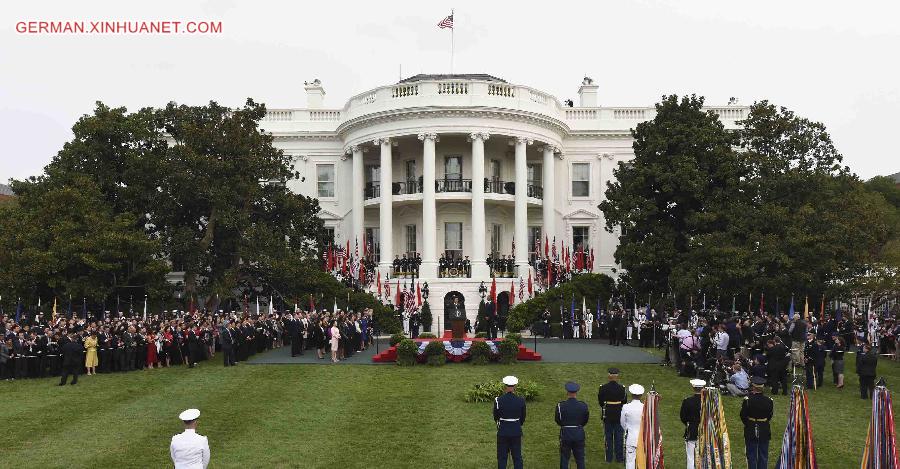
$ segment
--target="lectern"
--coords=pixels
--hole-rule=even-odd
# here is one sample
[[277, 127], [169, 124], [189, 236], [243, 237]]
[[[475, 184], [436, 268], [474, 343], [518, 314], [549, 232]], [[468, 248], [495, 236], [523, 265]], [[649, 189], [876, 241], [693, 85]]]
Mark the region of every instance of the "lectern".
[[465, 331], [465, 323], [466, 317], [464, 309], [461, 304], [453, 304], [449, 313], [449, 316], [453, 338], [460, 339], [464, 337]]

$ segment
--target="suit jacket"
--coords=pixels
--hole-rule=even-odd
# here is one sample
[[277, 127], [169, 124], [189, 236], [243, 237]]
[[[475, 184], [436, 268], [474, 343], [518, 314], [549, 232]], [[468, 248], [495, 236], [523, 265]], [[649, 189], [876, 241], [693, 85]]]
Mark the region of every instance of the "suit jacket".
[[524, 424], [526, 416], [526, 405], [524, 399], [510, 392], [506, 392], [501, 396], [495, 398], [495, 403], [493, 409], [493, 417], [497, 425], [497, 436], [512, 437], [522, 436], [522, 424]]
[[84, 350], [81, 344], [75, 341], [70, 341], [63, 345], [61, 350], [63, 358], [63, 367], [74, 366], [72, 367], [82, 364], [82, 354]]

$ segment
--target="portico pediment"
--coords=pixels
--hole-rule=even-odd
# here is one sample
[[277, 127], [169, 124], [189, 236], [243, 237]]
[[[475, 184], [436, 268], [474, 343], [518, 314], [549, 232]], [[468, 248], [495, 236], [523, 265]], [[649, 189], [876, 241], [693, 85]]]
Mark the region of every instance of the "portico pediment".
[[595, 220], [601, 218], [598, 214], [582, 209], [577, 209], [567, 214], [563, 218], [567, 220], [575, 219], [582, 220]]

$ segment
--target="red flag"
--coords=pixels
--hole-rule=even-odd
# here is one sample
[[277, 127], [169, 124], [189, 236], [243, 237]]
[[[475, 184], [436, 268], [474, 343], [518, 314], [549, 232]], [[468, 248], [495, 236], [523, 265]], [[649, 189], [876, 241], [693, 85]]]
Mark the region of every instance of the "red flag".
[[528, 285], [527, 289], [529, 297], [533, 297], [533, 283], [531, 270], [529, 269], [528, 281]]
[[362, 254], [363, 258], [366, 258], [368, 256], [366, 240], [366, 238], [363, 234], [362, 239]]
[[423, 302], [422, 303], [422, 298], [420, 285], [417, 281], [416, 288], [417, 302], [417, 306], [421, 307]]
[[490, 296], [492, 301], [492, 303], [496, 305], [497, 297], [497, 293], [496, 278], [492, 276], [492, 283], [490, 292]]
[[545, 243], [544, 250], [545, 258], [549, 258], [549, 240], [545, 235]]
[[594, 251], [592, 247], [590, 250], [590, 257], [589, 266], [589, 270], [593, 272], [594, 268], [594, 262], [595, 258], [594, 257]]
[[360, 262], [359, 267], [359, 280], [360, 284], [364, 285], [365, 283], [366, 276], [365, 272], [365, 268], [362, 262]]
[[315, 309], [315, 305], [312, 294], [310, 294], [309, 297], [309, 311], [314, 311]]
[[546, 279], [547, 277], [546, 284], [549, 289], [552, 284], [553, 279], [552, 277], [553, 273], [552, 269], [553, 265], [552, 261], [548, 259], [547, 266], [547, 272]]
[[509, 303], [510, 307], [513, 305], [515, 296], [515, 282], [511, 280], [510, 296]]
[[402, 305], [401, 288], [399, 279], [397, 282], [396, 301], [394, 304], [400, 306], [398, 305]]
[[377, 271], [376, 280], [377, 293], [377, 297], [380, 298], [382, 295], [382, 287], [380, 275], [380, 271]]

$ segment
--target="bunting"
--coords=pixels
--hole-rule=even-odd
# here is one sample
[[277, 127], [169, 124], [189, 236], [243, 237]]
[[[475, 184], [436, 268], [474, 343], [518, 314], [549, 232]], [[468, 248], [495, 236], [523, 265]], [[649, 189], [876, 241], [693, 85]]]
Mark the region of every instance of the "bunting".
[[701, 390], [701, 418], [698, 427], [698, 437], [695, 456], [695, 464], [697, 469], [731, 469], [732, 465], [728, 432], [719, 390], [713, 387], [708, 387]]
[[818, 469], [809, 415], [807, 395], [800, 385], [793, 385], [788, 413], [787, 423], [783, 437], [781, 451], [774, 469]]
[[884, 385], [883, 380], [875, 388], [872, 401], [872, 412], [861, 464], [861, 469], [896, 469], [900, 466], [897, 452], [891, 393]]
[[659, 419], [659, 404], [660, 396], [655, 390], [651, 390], [646, 397], [644, 404], [636, 453], [635, 467], [638, 469], [661, 469], [665, 468], [663, 453], [661, 425]]

